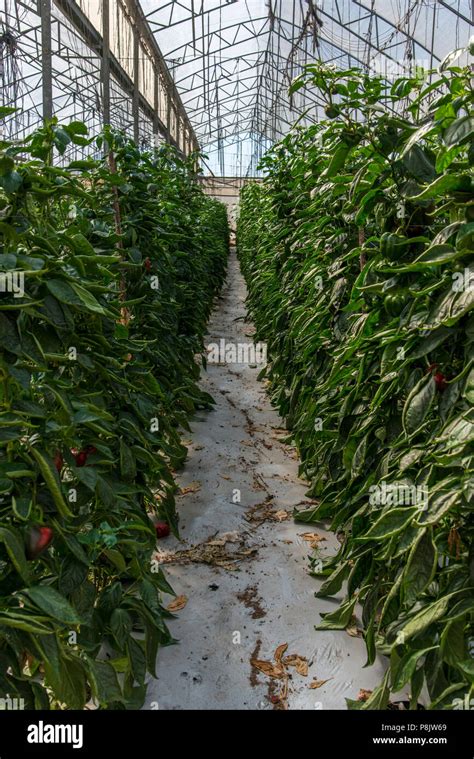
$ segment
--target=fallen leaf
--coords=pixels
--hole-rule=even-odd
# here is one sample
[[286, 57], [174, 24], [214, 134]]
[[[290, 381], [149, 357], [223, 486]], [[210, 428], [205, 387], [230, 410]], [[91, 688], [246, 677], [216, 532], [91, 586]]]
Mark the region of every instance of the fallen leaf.
[[349, 636], [354, 637], [362, 637], [363, 633], [364, 632], [360, 629], [354, 626], [346, 628], [346, 632]]
[[308, 675], [308, 660], [304, 657], [303, 657], [296, 654], [288, 656], [282, 661], [285, 666], [291, 666], [296, 668], [297, 673], [305, 677]]
[[348, 635], [352, 637], [361, 637], [363, 634], [363, 630], [357, 627], [357, 618], [353, 615], [349, 624], [345, 629]]
[[275, 520], [276, 521], [281, 522], [289, 518], [289, 512], [288, 512], [284, 510], [279, 510], [271, 514], [271, 518]]
[[285, 643], [278, 646], [274, 654], [274, 661], [280, 664], [282, 659], [283, 654], [284, 654], [288, 647], [288, 643]]
[[286, 676], [284, 680], [282, 688], [279, 697], [279, 705], [282, 710], [288, 710], [288, 705], [287, 701], [288, 697], [288, 676]]
[[201, 483], [198, 481], [193, 481], [188, 485], [184, 487], [181, 488], [179, 492], [180, 495], [185, 495], [190, 493], [194, 493], [200, 490], [201, 488]]
[[329, 679], [319, 680], [315, 679], [309, 684], [309, 688], [312, 689], [316, 689], [321, 687], [327, 682], [334, 678], [327, 678]]
[[250, 662], [252, 666], [262, 672], [266, 675], [273, 678], [278, 679], [285, 677], [285, 670], [283, 666], [277, 663], [275, 664], [271, 662], [262, 660], [252, 659], [251, 658]]
[[267, 520], [281, 522], [289, 518], [291, 512], [284, 510], [285, 509], [276, 510], [272, 508], [271, 503], [273, 496], [269, 496], [264, 502], [257, 504], [249, 509], [244, 515], [244, 517], [247, 521], [255, 523], [257, 527]]
[[274, 511], [271, 506], [271, 501], [273, 500], [273, 496], [268, 496], [264, 501], [256, 504], [249, 509], [247, 511], [244, 515], [246, 521], [255, 523], [257, 527], [265, 521], [271, 518]]
[[[242, 536], [237, 540], [234, 533], [227, 533], [227, 534], [213, 540], [208, 540], [203, 543], [195, 545], [190, 548], [174, 552], [160, 552], [157, 557], [161, 563], [171, 563], [186, 564], [191, 562], [196, 563], [202, 563], [220, 567], [234, 572], [237, 568], [236, 564], [243, 559], [252, 556], [257, 552], [257, 548], [245, 548]], [[235, 543], [239, 541], [239, 545], [228, 549], [227, 543]]]
[[298, 535], [303, 538], [304, 541], [308, 542], [311, 548], [316, 548], [320, 542], [327, 540], [325, 537], [318, 534], [314, 532], [307, 532]]
[[237, 531], [232, 532], [224, 533], [221, 535], [208, 541], [206, 545], [217, 546], [225, 546], [229, 542], [233, 543], [241, 541], [241, 537]]
[[167, 611], [174, 612], [179, 611], [185, 607], [188, 601], [187, 595], [180, 595], [173, 600], [167, 607]]

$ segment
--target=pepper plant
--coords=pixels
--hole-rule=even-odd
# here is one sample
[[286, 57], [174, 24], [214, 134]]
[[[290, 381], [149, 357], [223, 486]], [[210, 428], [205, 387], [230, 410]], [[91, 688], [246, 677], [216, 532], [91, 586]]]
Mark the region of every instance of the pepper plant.
[[312, 558], [311, 572], [324, 580], [317, 597], [343, 595], [338, 609], [323, 616], [318, 629], [345, 629], [360, 607], [369, 666], [379, 652], [390, 658], [386, 676], [366, 702], [349, 701], [350, 708], [386, 708], [392, 693], [408, 688], [413, 709], [422, 699], [434, 708], [459, 708], [473, 697], [474, 485], [472, 443], [474, 436], [474, 306], [473, 234], [474, 230], [472, 81], [470, 71], [456, 66], [456, 54], [449, 56], [430, 83], [420, 76], [389, 83], [354, 69], [340, 70], [312, 63], [292, 85], [292, 92], [304, 86], [316, 87], [326, 103], [327, 119], [307, 128], [297, 127], [263, 158], [264, 180], [244, 187], [238, 229], [239, 256], [249, 289], [248, 303], [257, 327], [257, 338], [268, 342], [269, 363], [265, 370], [273, 401], [282, 415], [301, 456], [301, 474], [307, 478], [318, 505], [294, 515], [301, 522], [328, 522], [341, 539], [340, 549], [331, 559]]
[[83, 145], [91, 141], [82, 122], [60, 126], [54, 119], [21, 143], [0, 143], [0, 692], [24, 699], [26, 708], [83, 708], [88, 702], [100, 708], [137, 709], [145, 702], [147, 673], [154, 675], [158, 647], [172, 642], [165, 620], [172, 615], [162, 607], [161, 592], [173, 593], [153, 555], [156, 538], [152, 518], [159, 515], [177, 533], [173, 472], [186, 457], [179, 433], [197, 407], [209, 407], [213, 400], [197, 387], [206, 320], [224, 276], [228, 239], [225, 208], [202, 193], [193, 171], [195, 156], [185, 161], [169, 147], [143, 154], [124, 136], [107, 131], [96, 140], [104, 159], [75, 161], [63, 168], [50, 162], [54, 150], [63, 154], [70, 142]]

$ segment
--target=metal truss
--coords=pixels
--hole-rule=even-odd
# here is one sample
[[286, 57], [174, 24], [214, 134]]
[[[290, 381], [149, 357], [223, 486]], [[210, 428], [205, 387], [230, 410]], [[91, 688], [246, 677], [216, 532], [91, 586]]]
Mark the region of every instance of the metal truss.
[[148, 0], [141, 0], [147, 20], [159, 43], [201, 144], [224, 151], [243, 134], [242, 142], [250, 140], [256, 153], [262, 141], [273, 141], [288, 131], [295, 120], [306, 123], [319, 119], [321, 102], [317, 92], [299, 91], [292, 99], [288, 95], [288, 85], [306, 63], [316, 60], [328, 61], [341, 68], [356, 67], [383, 74], [385, 69], [405, 71], [419, 60], [426, 67], [435, 67], [448, 51], [445, 28], [450, 27], [449, 49], [467, 43], [472, 23], [472, 2], [459, 0], [358, 0], [261, 0], [170, 0], [157, 3]]
[[[139, 5], [135, 0], [0, 0], [0, 88], [2, 105], [17, 107], [17, 111], [3, 122], [2, 131], [5, 136], [18, 139], [24, 137], [46, 118], [57, 117], [59, 121], [80, 120], [85, 122], [93, 135], [105, 124], [110, 124], [126, 132], [145, 148], [166, 139], [186, 155], [199, 148], [196, 136], [173, 79]], [[71, 152], [79, 156], [86, 151], [82, 148], [76, 148], [65, 156], [68, 160]]]
[[415, 65], [432, 68], [452, 49], [466, 44], [472, 32], [473, 0], [0, 0], [0, 75], [3, 105], [17, 104], [19, 110], [5, 123], [8, 136], [27, 134], [46, 114], [83, 119], [94, 132], [105, 122], [119, 126], [144, 145], [166, 139], [187, 153], [199, 146], [212, 157], [211, 166], [217, 173], [243, 176], [254, 173], [263, 150], [290, 131], [295, 121], [303, 125], [315, 122], [322, 116], [320, 92], [306, 88], [289, 97], [289, 83], [312, 61], [321, 60], [341, 68], [355, 67], [382, 75], [397, 68], [398, 76]]

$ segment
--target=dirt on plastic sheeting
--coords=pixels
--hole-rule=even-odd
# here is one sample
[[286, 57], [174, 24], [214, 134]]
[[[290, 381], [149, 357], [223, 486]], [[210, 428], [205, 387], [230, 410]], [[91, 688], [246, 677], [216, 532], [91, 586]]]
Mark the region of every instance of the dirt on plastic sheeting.
[[[292, 511], [308, 508], [307, 484], [298, 478], [298, 461], [280, 417], [270, 404], [263, 382], [256, 380], [262, 366], [209, 362], [200, 384], [217, 401], [213, 411], [200, 412], [192, 419], [188, 460], [178, 478], [182, 494], [177, 498], [182, 542], [171, 536], [158, 541], [156, 555], [180, 601], [174, 606], [175, 619], [167, 621], [178, 644], [159, 649], [156, 679], [150, 679], [145, 708], [174, 709], [249, 709], [304, 710], [346, 709], [345, 698], [356, 699], [361, 692], [372, 690], [381, 680], [386, 664], [380, 659], [365, 670], [366, 652], [356, 616], [346, 630], [314, 630], [321, 620], [320, 614], [336, 609], [338, 600], [314, 598], [322, 582], [308, 574], [308, 557], [332, 556], [340, 546], [336, 536], [319, 525], [295, 524]], [[207, 343], [251, 343], [254, 329], [245, 319], [245, 284], [232, 251], [227, 280], [210, 322]], [[172, 596], [164, 596], [165, 605], [173, 603]]]

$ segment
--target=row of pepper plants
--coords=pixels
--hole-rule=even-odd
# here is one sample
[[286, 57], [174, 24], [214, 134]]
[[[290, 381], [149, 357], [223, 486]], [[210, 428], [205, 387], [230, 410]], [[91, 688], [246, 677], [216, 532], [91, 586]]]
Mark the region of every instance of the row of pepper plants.
[[308, 480], [316, 505], [295, 515], [298, 521], [329, 523], [341, 540], [340, 549], [332, 558], [310, 557], [311, 572], [323, 581], [316, 597], [339, 596], [337, 608], [319, 620], [318, 629], [345, 629], [355, 613], [361, 616], [369, 666], [379, 653], [389, 658], [385, 678], [366, 701], [348, 701], [349, 708], [386, 709], [392, 694], [405, 689], [410, 695], [410, 709], [422, 704], [445, 709], [472, 707], [474, 675], [474, 498], [473, 458], [474, 420], [474, 271], [473, 266], [474, 200], [472, 166], [474, 157], [471, 71], [456, 65], [459, 50], [445, 60], [431, 82], [419, 75], [389, 83], [352, 69], [344, 71], [312, 63], [292, 85], [293, 92], [306, 85], [317, 89], [325, 102], [326, 119], [308, 128], [296, 127], [263, 158], [264, 181], [244, 187], [238, 229], [239, 256], [249, 289], [248, 303], [257, 327], [257, 339], [268, 341], [267, 377], [271, 394], [301, 455], [301, 472]]
[[[60, 125], [54, 119], [22, 142], [1, 142], [0, 152], [0, 696], [21, 699], [24, 708], [138, 708], [146, 703], [146, 678], [154, 676], [158, 647], [173, 642], [165, 622], [171, 615], [162, 605], [162, 592], [173, 592], [152, 556], [157, 543], [153, 520], [165, 521], [177, 533], [174, 472], [187, 456], [179, 434], [197, 408], [209, 407], [213, 400], [198, 388], [205, 326], [224, 274], [229, 243], [225, 207], [204, 195], [194, 174], [195, 157], [185, 160], [168, 147], [144, 154], [124, 136], [107, 131], [94, 142], [81, 122]], [[66, 163], [65, 155], [73, 143], [101, 157]], [[62, 167], [50, 156], [63, 154]]]

